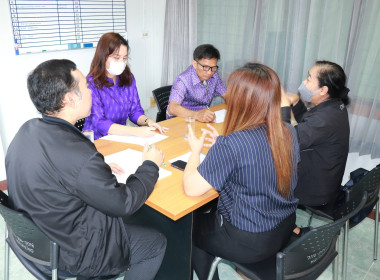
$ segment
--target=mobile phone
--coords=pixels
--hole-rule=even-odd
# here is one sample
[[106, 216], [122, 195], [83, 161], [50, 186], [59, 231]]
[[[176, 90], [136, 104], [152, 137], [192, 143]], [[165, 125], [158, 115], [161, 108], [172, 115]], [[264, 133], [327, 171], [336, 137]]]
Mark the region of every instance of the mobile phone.
[[171, 166], [172, 166], [178, 169], [183, 171], [185, 169], [187, 162], [180, 160], [178, 160], [176, 161], [172, 163], [171, 162]]

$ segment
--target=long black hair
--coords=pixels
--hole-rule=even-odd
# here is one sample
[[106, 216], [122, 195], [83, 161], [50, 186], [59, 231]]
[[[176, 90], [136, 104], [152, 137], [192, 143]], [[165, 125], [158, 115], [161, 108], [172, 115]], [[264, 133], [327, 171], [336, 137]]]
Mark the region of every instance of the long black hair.
[[318, 66], [318, 76], [317, 78], [319, 83], [319, 87], [326, 86], [328, 87], [328, 93], [331, 98], [340, 98], [345, 105], [348, 105], [350, 101], [348, 95], [349, 90], [346, 86], [346, 76], [342, 67], [335, 63], [328, 61], [317, 61], [314, 66]]

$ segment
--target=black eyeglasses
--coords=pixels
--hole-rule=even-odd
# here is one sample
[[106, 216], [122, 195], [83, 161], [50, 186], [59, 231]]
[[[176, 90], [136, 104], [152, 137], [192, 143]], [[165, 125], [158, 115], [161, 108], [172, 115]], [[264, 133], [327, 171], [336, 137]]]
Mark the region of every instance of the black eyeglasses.
[[212, 72], [216, 72], [218, 70], [219, 66], [214, 66], [212, 67], [203, 65], [197, 61], [197, 65], [198, 63], [201, 67], [202, 66], [203, 71], [207, 71], [211, 70]]

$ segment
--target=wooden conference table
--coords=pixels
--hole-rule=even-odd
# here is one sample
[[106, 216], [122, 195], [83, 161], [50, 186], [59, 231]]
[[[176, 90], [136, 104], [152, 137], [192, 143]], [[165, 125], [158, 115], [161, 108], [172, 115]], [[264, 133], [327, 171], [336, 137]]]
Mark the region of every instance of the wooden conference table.
[[[218, 197], [218, 193], [213, 189], [201, 196], [197, 197], [190, 197], [186, 196], [183, 190], [182, 180], [183, 172], [170, 166], [169, 160], [182, 155], [191, 151], [187, 142], [183, 137], [185, 132], [185, 123], [183, 118], [176, 117], [171, 119], [160, 122], [160, 125], [170, 128], [166, 134], [168, 138], [155, 144], [164, 152], [166, 167], [160, 166], [172, 172], [172, 175], [158, 181], [155, 186], [154, 190], [142, 208], [131, 217], [125, 218], [125, 222], [131, 224], [143, 225], [155, 228], [164, 233], [168, 240], [167, 248], [164, 260], [158, 273], [155, 279], [190, 279], [191, 275], [191, 237], [193, 217], [193, 211], [213, 200]], [[142, 146], [99, 139], [95, 141], [95, 145], [98, 151], [105, 156], [130, 148], [140, 151], [144, 150]], [[207, 128], [205, 123], [196, 122], [195, 129], [198, 138], [201, 134], [201, 128]], [[221, 134], [223, 126], [223, 123], [211, 123]], [[210, 108], [214, 111], [226, 108], [226, 104], [221, 104]], [[204, 148], [202, 152], [207, 153], [208, 149]]]

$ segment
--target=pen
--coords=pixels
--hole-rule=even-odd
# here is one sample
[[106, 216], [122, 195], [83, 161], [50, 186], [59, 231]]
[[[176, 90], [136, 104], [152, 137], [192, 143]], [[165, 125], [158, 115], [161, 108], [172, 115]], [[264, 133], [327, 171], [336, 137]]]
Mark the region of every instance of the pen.
[[207, 109], [211, 111], [208, 105], [207, 108]]
[[[162, 163], [165, 168], [166, 166], [166, 165], [164, 161]], [[149, 150], [152, 148], [150, 144], [148, 147]]]

